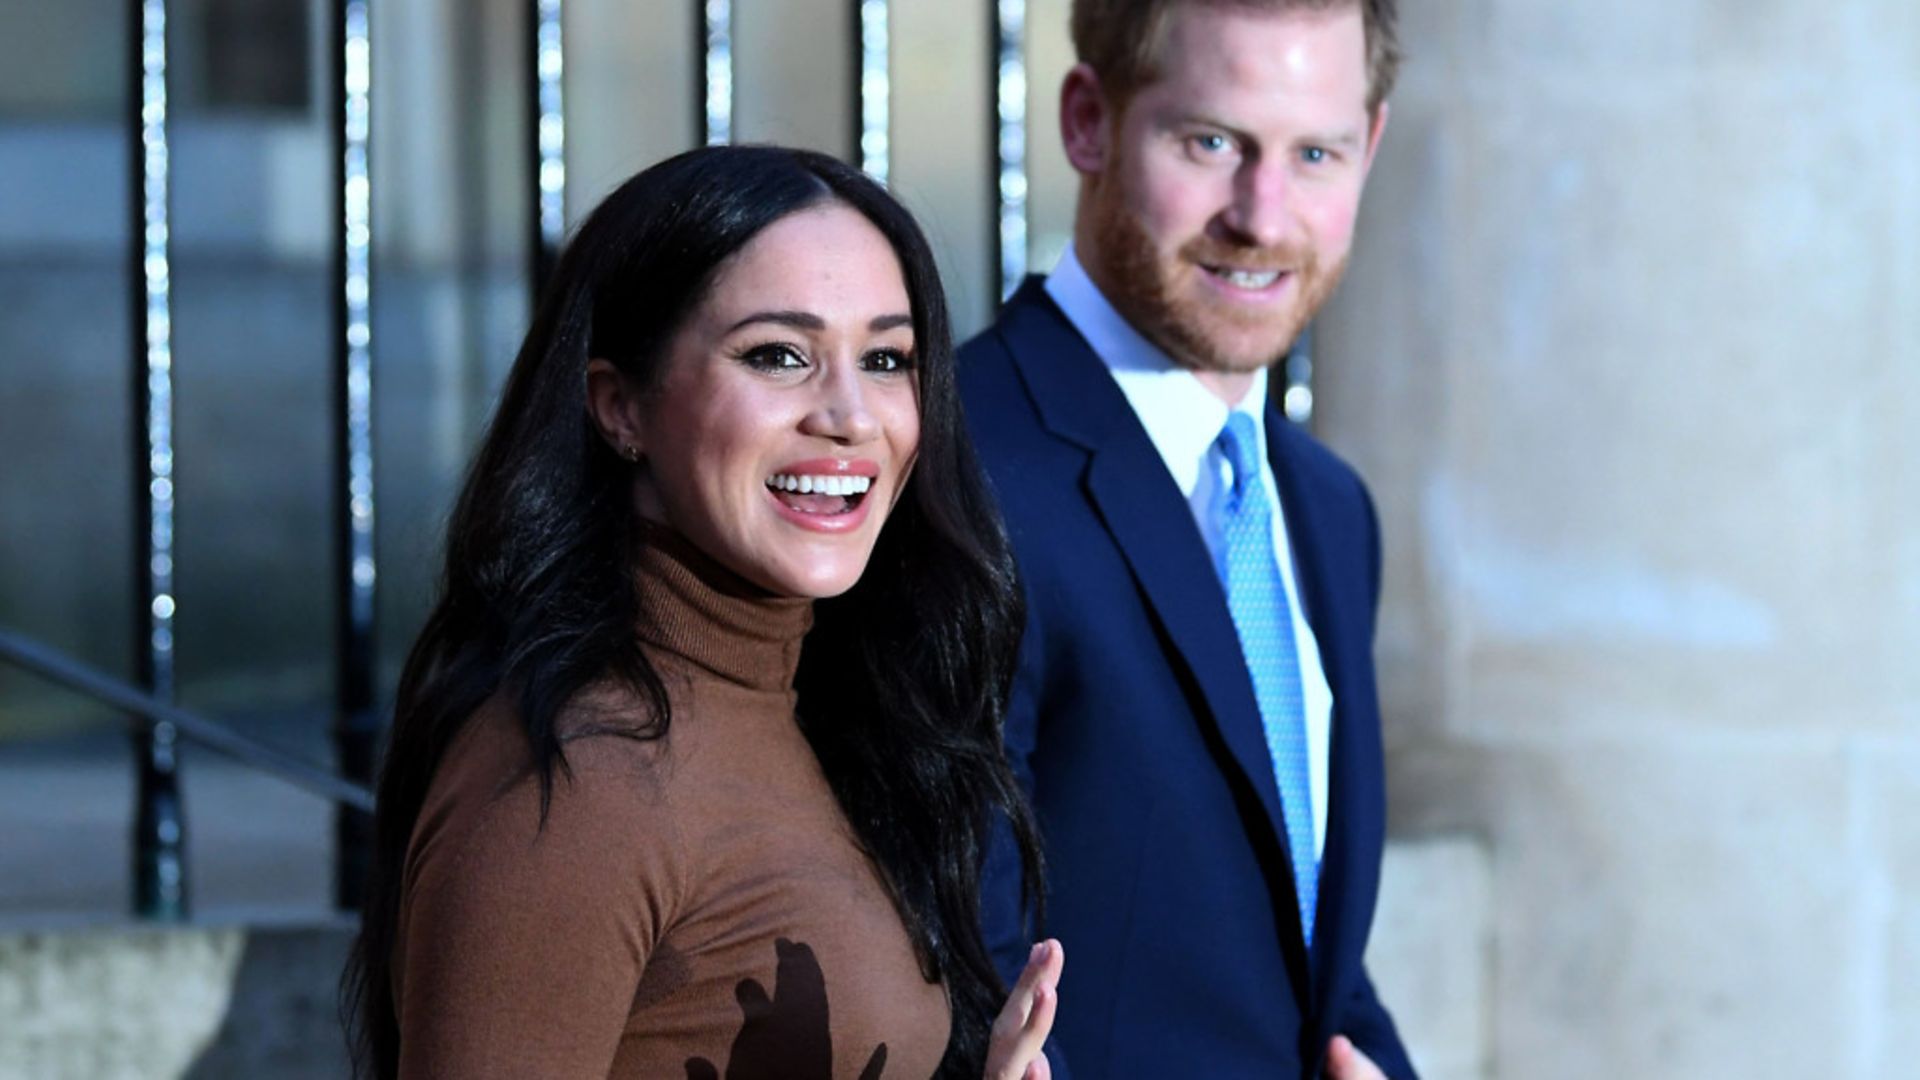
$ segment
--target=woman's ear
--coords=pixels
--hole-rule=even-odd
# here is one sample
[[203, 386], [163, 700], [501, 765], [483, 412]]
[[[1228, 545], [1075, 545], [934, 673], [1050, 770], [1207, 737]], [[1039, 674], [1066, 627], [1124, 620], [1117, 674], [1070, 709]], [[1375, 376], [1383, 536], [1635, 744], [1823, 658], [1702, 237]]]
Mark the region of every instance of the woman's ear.
[[591, 359], [586, 371], [587, 408], [603, 438], [616, 454], [631, 462], [638, 462], [644, 455], [642, 396], [632, 379], [606, 359]]

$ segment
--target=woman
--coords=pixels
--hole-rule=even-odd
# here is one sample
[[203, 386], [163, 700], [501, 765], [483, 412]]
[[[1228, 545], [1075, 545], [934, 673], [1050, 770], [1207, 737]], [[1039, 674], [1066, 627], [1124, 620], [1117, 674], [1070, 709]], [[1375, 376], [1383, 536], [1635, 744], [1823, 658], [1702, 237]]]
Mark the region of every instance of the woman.
[[382, 780], [363, 929], [346, 979], [358, 1069], [373, 1076], [1014, 1077], [1047, 1075], [1039, 1049], [1053, 1018], [1061, 949], [1043, 942], [1005, 1002], [977, 926], [976, 888], [990, 821], [1006, 814], [1036, 882], [1033, 827], [999, 749], [999, 721], [1023, 618], [1009, 551], [962, 431], [943, 296], [925, 240], [908, 215], [867, 177], [834, 159], [802, 151], [740, 147], [694, 150], [643, 172], [606, 198], [564, 253], [451, 519], [442, 594], [406, 664]]

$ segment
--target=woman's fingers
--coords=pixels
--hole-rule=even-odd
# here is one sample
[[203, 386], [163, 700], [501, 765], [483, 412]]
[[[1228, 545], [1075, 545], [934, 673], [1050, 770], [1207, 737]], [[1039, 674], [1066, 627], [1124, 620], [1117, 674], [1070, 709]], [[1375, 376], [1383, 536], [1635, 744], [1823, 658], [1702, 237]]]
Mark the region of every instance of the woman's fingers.
[[1050, 1080], [1050, 1068], [1040, 1051], [1052, 1026], [1057, 1007], [1057, 984], [1064, 965], [1064, 952], [1058, 940], [1049, 939], [1034, 946], [1028, 961], [993, 1026], [986, 1071], [987, 1080]]
[[1042, 1054], [1038, 1054], [1028, 1066], [1025, 1080], [1051, 1080], [1051, 1068], [1050, 1061]]
[[1029, 1026], [1036, 1001], [1036, 994], [1042, 987], [1051, 992], [1056, 988], [1063, 968], [1063, 949], [1056, 939], [1048, 939], [1034, 945], [1027, 964], [1015, 985], [1001, 1014], [1002, 1019], [1009, 1019], [1015, 1027]]
[[1022, 1039], [1031, 1041], [1035, 1055], [1044, 1060], [1039, 1052], [1051, 1030], [1057, 1009], [1058, 991], [1053, 985], [1043, 984], [1034, 989], [1033, 1003], [1022, 1030]]

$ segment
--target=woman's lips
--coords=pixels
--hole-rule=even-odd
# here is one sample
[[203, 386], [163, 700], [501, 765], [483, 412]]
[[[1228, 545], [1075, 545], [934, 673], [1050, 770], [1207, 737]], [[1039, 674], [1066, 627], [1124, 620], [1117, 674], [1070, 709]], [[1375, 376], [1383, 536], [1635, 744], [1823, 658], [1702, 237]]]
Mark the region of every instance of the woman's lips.
[[848, 458], [824, 457], [792, 461], [781, 466], [775, 470], [775, 475], [855, 476], [876, 478], [881, 472], [878, 462], [868, 458]]
[[833, 534], [856, 530], [866, 521], [871, 500], [863, 496], [802, 495], [766, 488], [767, 497], [777, 513], [791, 524], [817, 532]]
[[868, 496], [879, 473], [878, 464], [869, 460], [815, 459], [786, 465], [765, 480], [764, 486], [777, 511], [791, 523], [816, 532], [839, 533], [856, 529], [866, 520]]

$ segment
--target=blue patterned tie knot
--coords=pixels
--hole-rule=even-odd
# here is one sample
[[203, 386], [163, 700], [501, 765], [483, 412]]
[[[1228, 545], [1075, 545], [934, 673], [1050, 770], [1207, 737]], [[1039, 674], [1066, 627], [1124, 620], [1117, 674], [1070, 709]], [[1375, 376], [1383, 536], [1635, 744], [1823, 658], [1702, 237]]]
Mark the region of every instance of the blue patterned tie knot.
[[1256, 420], [1244, 412], [1234, 411], [1217, 441], [1232, 470], [1232, 485], [1220, 522], [1225, 553], [1223, 579], [1230, 612], [1253, 684], [1281, 802], [1286, 835], [1305, 939], [1312, 944], [1320, 862], [1316, 850], [1305, 726], [1305, 708], [1292, 616], [1274, 545], [1270, 504], [1262, 481]]
[[1228, 421], [1219, 438], [1219, 444], [1232, 470], [1231, 496], [1233, 508], [1237, 509], [1244, 501], [1249, 484], [1257, 485], [1259, 481], [1258, 441], [1253, 419], [1245, 413], [1236, 411], [1230, 414]]

